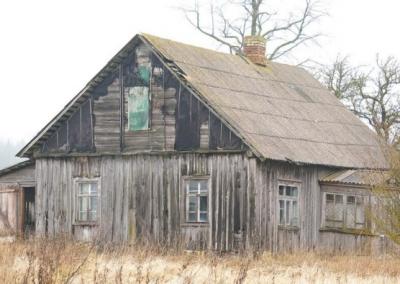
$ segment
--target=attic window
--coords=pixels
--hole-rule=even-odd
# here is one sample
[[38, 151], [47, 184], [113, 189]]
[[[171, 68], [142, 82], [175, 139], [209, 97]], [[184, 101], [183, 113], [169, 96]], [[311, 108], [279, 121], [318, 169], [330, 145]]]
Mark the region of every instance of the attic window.
[[145, 130], [149, 129], [149, 121], [150, 103], [150, 99], [149, 88], [141, 86], [139, 87], [135, 87], [129, 88], [128, 93], [128, 131], [136, 131]]

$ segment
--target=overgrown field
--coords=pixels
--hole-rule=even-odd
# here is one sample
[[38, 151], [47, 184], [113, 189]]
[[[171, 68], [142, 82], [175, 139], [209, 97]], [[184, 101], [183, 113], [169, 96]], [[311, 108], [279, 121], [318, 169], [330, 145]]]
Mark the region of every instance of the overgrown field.
[[26, 241], [19, 241], [0, 244], [0, 283], [400, 283], [400, 258], [392, 256], [378, 257], [343, 255], [332, 255], [320, 253], [301, 253], [273, 256], [267, 253], [260, 255], [244, 255], [205, 253], [197, 253], [170, 251], [165, 249], [140, 246], [95, 246], [87, 244], [78, 244], [61, 239], [53, 241], [46, 240]]

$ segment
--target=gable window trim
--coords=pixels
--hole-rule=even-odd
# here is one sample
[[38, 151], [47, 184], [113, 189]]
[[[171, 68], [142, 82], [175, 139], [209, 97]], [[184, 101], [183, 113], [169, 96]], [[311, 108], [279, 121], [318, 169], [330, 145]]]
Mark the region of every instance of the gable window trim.
[[[186, 176], [182, 177], [182, 185], [184, 197], [184, 222], [181, 224], [184, 226], [208, 226], [210, 219], [210, 197], [211, 181], [210, 176], [199, 176], [194, 175], [190, 176]], [[206, 210], [201, 210], [202, 199], [206, 199]], [[190, 210], [190, 201], [195, 200], [196, 207], [192, 210]], [[197, 189], [195, 190], [190, 188], [191, 182], [197, 182]], [[204, 181], [203, 186], [206, 185], [206, 188], [201, 188], [202, 184], [201, 181]], [[195, 219], [193, 220], [192, 216], [195, 216]], [[201, 220], [205, 217], [205, 220]]]
[[[346, 192], [324, 191], [322, 195], [321, 229], [342, 230], [348, 232], [356, 232], [370, 229], [370, 225], [366, 217], [366, 210], [370, 203], [368, 195], [351, 192]], [[341, 205], [341, 214], [337, 214], [337, 207]], [[333, 208], [329, 209], [328, 206], [330, 203]], [[358, 218], [362, 218], [362, 222], [358, 222]], [[327, 216], [334, 214], [334, 218], [329, 218], [333, 216]], [[333, 213], [328, 212], [328, 210], [333, 210]], [[350, 216], [352, 210], [354, 215]]]
[[[73, 179], [73, 191], [72, 206], [73, 212], [72, 216], [73, 220], [72, 221], [72, 225], [77, 226], [96, 226], [100, 224], [101, 220], [101, 182], [100, 178], [83, 178], [79, 177]], [[95, 197], [97, 202], [96, 211], [96, 216], [95, 220], [80, 220], [79, 212], [80, 210], [79, 203], [80, 199], [85, 197], [89, 199]], [[94, 195], [91, 191], [87, 194], [83, 194], [79, 191], [81, 186], [86, 184], [96, 184], [97, 191]], [[88, 214], [91, 209], [88, 209]], [[88, 202], [91, 203], [91, 201]]]
[[278, 185], [276, 189], [276, 212], [277, 210], [276, 217], [278, 228], [290, 230], [300, 230], [300, 210], [301, 212], [300, 203], [301, 185], [301, 181], [297, 181], [284, 179], [278, 179]]

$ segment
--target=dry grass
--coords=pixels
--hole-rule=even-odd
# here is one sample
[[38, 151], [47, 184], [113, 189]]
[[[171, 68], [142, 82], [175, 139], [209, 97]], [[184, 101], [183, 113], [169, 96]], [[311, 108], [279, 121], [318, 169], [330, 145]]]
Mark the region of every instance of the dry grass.
[[257, 257], [241, 255], [218, 255], [211, 253], [194, 253], [170, 251], [162, 248], [139, 246], [97, 246], [73, 243], [62, 239], [52, 240], [21, 241], [0, 244], [0, 283], [361, 283], [400, 283], [400, 258], [389, 256], [379, 258], [367, 256], [336, 255], [312, 253], [300, 253], [274, 256], [267, 253]]

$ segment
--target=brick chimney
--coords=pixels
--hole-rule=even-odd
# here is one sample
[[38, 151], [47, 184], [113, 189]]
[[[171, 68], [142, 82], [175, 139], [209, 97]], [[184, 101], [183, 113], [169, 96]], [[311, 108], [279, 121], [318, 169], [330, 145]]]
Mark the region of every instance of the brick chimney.
[[265, 53], [266, 53], [266, 39], [260, 36], [246, 36], [244, 39], [243, 52], [246, 57], [255, 64], [259, 65], [266, 66], [267, 61]]

